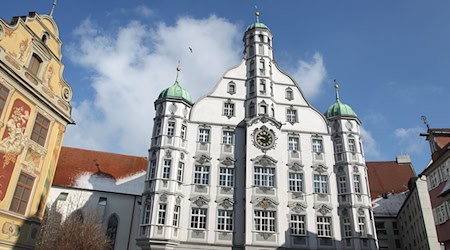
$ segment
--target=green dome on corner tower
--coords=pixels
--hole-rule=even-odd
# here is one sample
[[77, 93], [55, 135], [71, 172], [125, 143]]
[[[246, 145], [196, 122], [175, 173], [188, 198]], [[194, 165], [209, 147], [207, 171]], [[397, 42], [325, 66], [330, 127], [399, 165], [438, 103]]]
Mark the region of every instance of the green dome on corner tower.
[[270, 30], [264, 23], [259, 22], [259, 13], [257, 10], [256, 15], [256, 23], [254, 23], [248, 26], [246, 30], [246, 32], [253, 29], [257, 28]]
[[325, 113], [326, 118], [329, 118], [337, 116], [356, 117], [358, 117], [357, 116], [353, 109], [348, 105], [341, 102], [339, 98], [338, 88], [339, 88], [338, 84], [335, 85], [336, 91], [336, 102], [328, 108], [328, 109]]
[[166, 98], [175, 99], [184, 100], [190, 103], [192, 103], [192, 98], [188, 91], [182, 87], [181, 86], [178, 81], [178, 72], [181, 70], [179, 66], [177, 69], [177, 76], [176, 80], [174, 84], [168, 88], [164, 90], [159, 94], [158, 99], [168, 99]]

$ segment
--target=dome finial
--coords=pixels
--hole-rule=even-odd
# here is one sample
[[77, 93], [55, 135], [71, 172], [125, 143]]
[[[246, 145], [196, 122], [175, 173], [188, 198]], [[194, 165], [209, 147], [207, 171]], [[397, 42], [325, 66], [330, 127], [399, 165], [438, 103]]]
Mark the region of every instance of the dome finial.
[[337, 83], [336, 78], [334, 81], [335, 85], [336, 97], [336, 101], [340, 100], [339, 99], [339, 91], [338, 93], [339, 86], [338, 81]]
[[258, 8], [255, 4], [256, 13], [255, 11], [256, 21], [256, 23], [259, 23], [259, 19], [260, 11], [259, 13]]
[[180, 60], [178, 60], [178, 65], [176, 69], [177, 72], [176, 79], [175, 83], [178, 83], [179, 72], [181, 71], [180, 62]]

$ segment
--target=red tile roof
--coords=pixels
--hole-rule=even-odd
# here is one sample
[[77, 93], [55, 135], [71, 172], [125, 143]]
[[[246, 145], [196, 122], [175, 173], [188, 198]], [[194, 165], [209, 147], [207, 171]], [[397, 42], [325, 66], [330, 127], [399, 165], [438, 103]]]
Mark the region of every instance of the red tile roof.
[[147, 167], [147, 157], [141, 157], [117, 154], [69, 147], [62, 147], [53, 182], [53, 186], [64, 186], [73, 187], [78, 176], [86, 173], [90, 173], [99, 175], [116, 180], [140, 173], [145, 172]]
[[370, 190], [372, 199], [376, 199], [384, 193], [398, 193], [406, 191], [408, 188], [408, 182], [411, 178], [416, 176], [410, 163], [398, 163], [395, 161], [380, 161], [378, 162], [366, 162], [368, 170], [368, 174]]

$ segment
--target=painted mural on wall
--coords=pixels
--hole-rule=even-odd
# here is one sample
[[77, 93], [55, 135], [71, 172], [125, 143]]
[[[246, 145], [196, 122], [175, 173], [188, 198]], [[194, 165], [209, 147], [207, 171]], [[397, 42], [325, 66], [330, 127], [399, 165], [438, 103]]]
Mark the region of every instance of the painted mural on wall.
[[20, 99], [15, 99], [10, 116], [6, 124], [6, 128], [0, 143], [0, 202], [4, 199], [14, 168], [18, 156], [22, 151], [29, 138], [24, 135], [25, 130], [29, 119], [30, 111], [30, 107]]

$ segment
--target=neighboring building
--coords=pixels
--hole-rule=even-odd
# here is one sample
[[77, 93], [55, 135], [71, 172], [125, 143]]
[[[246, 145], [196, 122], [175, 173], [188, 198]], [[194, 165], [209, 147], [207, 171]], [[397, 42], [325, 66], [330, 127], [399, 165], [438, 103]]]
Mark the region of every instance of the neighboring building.
[[152, 139], [149, 151], [149, 165], [143, 200], [140, 233], [136, 243], [143, 249], [278, 249], [377, 249], [365, 162], [360, 135], [360, 121], [352, 109], [341, 102], [336, 89], [336, 102], [323, 115], [308, 102], [294, 80], [280, 70], [273, 59], [272, 34], [269, 28], [258, 20], [249, 26], [244, 35], [244, 57], [240, 64], [226, 72], [212, 91], [195, 103], [187, 91], [181, 87], [177, 79], [173, 85], [161, 93], [155, 103], [156, 112]]
[[424, 136], [429, 143], [431, 152], [431, 162], [421, 174], [427, 176], [429, 194], [431, 201], [438, 238], [439, 242], [445, 246], [445, 249], [450, 249], [450, 222], [449, 218], [450, 214], [450, 207], [448, 199], [447, 200], [441, 196], [448, 192], [448, 182], [450, 174], [450, 129], [448, 128], [432, 129], [428, 128], [427, 133], [421, 133], [421, 136]]
[[147, 165], [147, 159], [143, 157], [138, 157], [66, 147], [62, 147], [61, 153], [47, 205], [51, 219], [58, 218], [58, 223], [75, 214], [84, 218], [95, 219], [104, 225], [105, 232], [111, 239], [111, 249], [121, 250], [126, 249], [136, 249], [136, 239], [139, 221], [141, 198]]
[[401, 235], [403, 249], [408, 250], [436, 250], [441, 248], [437, 238], [436, 229], [434, 225], [433, 214], [427, 187], [427, 181], [425, 176], [420, 177], [412, 178], [409, 183], [409, 193], [398, 214], [397, 219], [397, 227], [399, 227]]
[[433, 219], [430, 200], [426, 187], [426, 177], [417, 178], [409, 156], [405, 155], [401, 156], [397, 156], [396, 161], [374, 162], [367, 162], [370, 185], [373, 197], [372, 203], [378, 241], [380, 249], [440, 249], [439, 245]]
[[408, 183], [410, 179], [416, 176], [409, 156], [397, 156], [396, 161], [385, 161], [367, 162], [368, 174], [370, 186], [373, 207], [373, 211], [379, 247], [381, 249], [402, 249], [402, 239], [400, 235], [399, 225], [397, 220], [397, 216], [408, 194]]
[[71, 106], [69, 102], [72, 96], [72, 90], [63, 77], [63, 69], [61, 47], [57, 25], [51, 16], [30, 12], [28, 16], [14, 17], [10, 22], [0, 19], [0, 170], [0, 249], [33, 249], [36, 237], [55, 170], [59, 155], [60, 149], [67, 125], [75, 122], [71, 118]]

